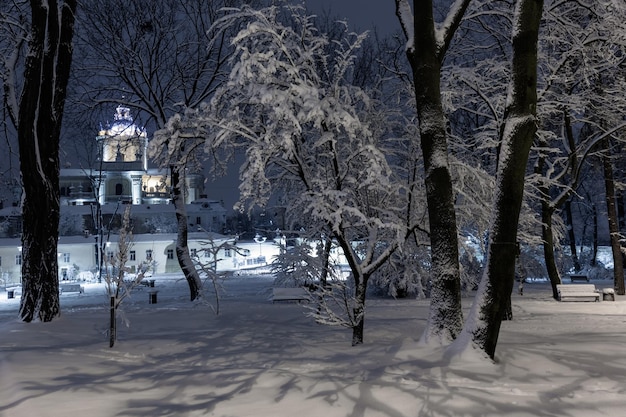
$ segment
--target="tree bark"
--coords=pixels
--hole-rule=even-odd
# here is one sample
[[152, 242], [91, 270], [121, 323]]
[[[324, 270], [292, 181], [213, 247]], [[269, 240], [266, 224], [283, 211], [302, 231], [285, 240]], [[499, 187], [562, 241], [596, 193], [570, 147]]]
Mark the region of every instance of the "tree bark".
[[[550, 282], [554, 299], [558, 298], [557, 284], [561, 284], [561, 279], [556, 264], [556, 260], [554, 252], [554, 235], [552, 223], [552, 219], [555, 209], [551, 199], [549, 186], [546, 178], [537, 186], [541, 199], [541, 222], [542, 226], [541, 230], [543, 243], [544, 261]], [[545, 175], [544, 170], [546, 163], [546, 156], [540, 152], [534, 171], [537, 175]]]
[[188, 283], [190, 291], [190, 300], [192, 301], [201, 296], [202, 281], [195, 267], [191, 258], [188, 246], [188, 231], [187, 218], [184, 197], [184, 182], [179, 172], [180, 166], [174, 165], [171, 168], [172, 202], [175, 208], [177, 224], [177, 231], [176, 252], [179, 265]]
[[610, 144], [608, 140], [605, 140], [605, 154], [601, 156], [603, 169], [607, 210], [607, 214], [613, 259], [614, 267], [614, 289], [618, 295], [625, 295], [624, 268], [622, 258], [616, 201], [615, 197], [616, 190], [614, 178], [613, 166], [610, 153]]
[[66, 0], [59, 5], [55, 0], [44, 1], [31, 0], [31, 30], [28, 53], [25, 61], [24, 82], [19, 104], [17, 133], [19, 142], [20, 164], [24, 195], [22, 210], [22, 277], [23, 293], [20, 305], [20, 318], [27, 323], [37, 318], [45, 323], [60, 315], [57, 248], [60, 206], [59, 185], [59, 141], [64, 104], [71, 63], [74, 20], [77, 4], [76, 0]]
[[598, 214], [596, 205], [592, 203], [592, 208], [593, 214], [592, 216], [593, 220], [592, 239], [592, 253], [590, 261], [590, 266], [594, 267], [597, 266], [597, 258], [599, 245], [598, 238]]
[[327, 282], [329, 273], [330, 261], [330, 254], [332, 247], [332, 238], [329, 236], [324, 239], [323, 244], [323, 251], [322, 255], [323, 257], [322, 264], [322, 268], [320, 278], [320, 285], [323, 289], [327, 287]]
[[368, 276], [363, 275], [359, 277], [355, 277], [355, 305], [353, 309], [354, 324], [353, 329], [352, 346], [360, 345], [364, 343], [364, 326], [365, 308], [366, 292]]
[[490, 240], [485, 271], [463, 332], [469, 334], [470, 338], [459, 338], [461, 344], [468, 340], [490, 358], [494, 358], [503, 315], [514, 284], [518, 221], [523, 197], [525, 176], [529, 153], [536, 130], [536, 108], [537, 52], [538, 32], [542, 14], [543, 0], [519, 0], [516, 7], [513, 40], [512, 74], [509, 88], [510, 92], [505, 112], [505, 124], [502, 130], [501, 149], [496, 184], [493, 221], [490, 230]]
[[552, 223], [553, 209], [548, 202], [544, 199], [541, 204], [542, 228], [542, 234], [544, 258], [546, 268], [551, 285], [553, 298], [558, 299], [557, 285], [561, 283], [561, 278], [556, 263], [556, 259], [554, 251], [555, 242], [554, 241], [554, 235]]
[[578, 255], [576, 241], [576, 233], [575, 235], [573, 216], [571, 205], [571, 200], [568, 199], [565, 203], [565, 207], [564, 208], [566, 220], [567, 232], [571, 256], [575, 272], [579, 272], [582, 269]]
[[431, 296], [431, 305], [427, 326], [422, 339], [427, 342], [434, 339], [444, 343], [454, 340], [462, 328], [463, 318], [461, 307], [461, 291], [457, 229], [453, 188], [449, 167], [447, 137], [440, 87], [442, 51], [439, 50], [436, 39], [432, 0], [414, 0], [415, 15], [414, 20], [415, 46], [407, 51], [407, 56], [412, 68], [421, 145], [424, 162], [426, 194], [430, 229], [431, 251], [431, 277], [432, 281]]

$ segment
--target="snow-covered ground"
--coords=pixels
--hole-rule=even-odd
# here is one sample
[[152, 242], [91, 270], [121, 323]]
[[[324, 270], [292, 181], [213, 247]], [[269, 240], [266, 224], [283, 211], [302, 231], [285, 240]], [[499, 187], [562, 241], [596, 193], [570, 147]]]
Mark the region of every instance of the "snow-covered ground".
[[[526, 284], [524, 296], [513, 295], [514, 320], [502, 324], [496, 364], [474, 361], [444, 363], [441, 351], [417, 343], [427, 317], [428, 301], [373, 298], [367, 304], [365, 345], [350, 347], [351, 333], [348, 329], [320, 326], [308, 319], [299, 304], [268, 302], [272, 279], [260, 277], [236, 277], [225, 283], [218, 317], [208, 305], [189, 303], [186, 282], [175, 276], [157, 276], [158, 303], [149, 305], [147, 289], [137, 290], [124, 308], [130, 327], [119, 326], [117, 344], [110, 350], [106, 333], [109, 314], [102, 284], [87, 284], [85, 294], [62, 294], [63, 317], [51, 323], [21, 323], [16, 319], [20, 299], [7, 300], [6, 293], [0, 294], [0, 417], [225, 416], [287, 416], [291, 417], [376, 416], [406, 417], [415, 416], [559, 416], [580, 417], [624, 415], [626, 404], [626, 297], [618, 296], [617, 301], [559, 303], [551, 299], [548, 283]], [[612, 287], [609, 281], [595, 281], [597, 288]]]

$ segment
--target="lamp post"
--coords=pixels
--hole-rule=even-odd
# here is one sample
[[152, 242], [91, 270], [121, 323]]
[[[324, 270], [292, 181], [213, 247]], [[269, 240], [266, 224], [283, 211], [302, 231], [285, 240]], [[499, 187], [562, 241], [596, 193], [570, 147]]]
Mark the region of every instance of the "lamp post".
[[257, 233], [254, 238], [255, 242], [259, 243], [259, 257], [263, 256], [262, 255], [262, 245], [266, 240], [267, 238], [264, 236], [262, 236], [258, 233]]

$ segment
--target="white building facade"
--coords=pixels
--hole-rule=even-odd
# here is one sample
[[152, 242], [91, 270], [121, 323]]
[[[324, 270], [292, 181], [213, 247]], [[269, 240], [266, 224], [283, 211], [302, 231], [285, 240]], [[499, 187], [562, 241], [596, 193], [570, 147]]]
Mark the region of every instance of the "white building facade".
[[[59, 245], [59, 278], [72, 277], [78, 272], [93, 271], [96, 265], [95, 236], [100, 235], [93, 225], [97, 206], [105, 217], [121, 216], [125, 207], [131, 206], [131, 216], [136, 240], [137, 262], [144, 260], [146, 251], [150, 250], [154, 253], [158, 272], [171, 272], [180, 271], [176, 259], [170, 259], [175, 240], [175, 234], [167, 234], [177, 230], [175, 211], [171, 201], [169, 171], [150, 167], [148, 156], [148, 138], [145, 129], [134, 124], [129, 107], [117, 106], [113, 122], [101, 129], [95, 139], [99, 150], [98, 162], [88, 169], [65, 168], [60, 171], [60, 191], [61, 219]], [[218, 233], [223, 230], [226, 220], [226, 211], [221, 202], [208, 199], [203, 195], [204, 177], [201, 173], [186, 172], [184, 178], [186, 186], [185, 201], [190, 232], [203, 231], [205, 242], [207, 233]], [[19, 282], [22, 258], [20, 249], [21, 213], [20, 207], [7, 207], [0, 210], [0, 283]], [[199, 250], [199, 244], [190, 237], [190, 247], [194, 250]]]

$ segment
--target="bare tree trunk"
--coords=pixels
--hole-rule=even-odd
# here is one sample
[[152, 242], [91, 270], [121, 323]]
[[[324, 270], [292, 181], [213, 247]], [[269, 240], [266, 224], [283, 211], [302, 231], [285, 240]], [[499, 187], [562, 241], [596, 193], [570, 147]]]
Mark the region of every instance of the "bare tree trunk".
[[176, 252], [178, 261], [181, 268], [188, 283], [190, 291], [190, 300], [193, 301], [201, 295], [202, 282], [191, 258], [188, 246], [188, 231], [187, 218], [184, 197], [184, 181], [181, 177], [179, 170], [181, 166], [173, 165], [171, 168], [171, 187], [172, 203], [174, 204], [177, 222], [177, 231]]
[[366, 292], [368, 276], [355, 277], [355, 305], [353, 309], [353, 315], [355, 323], [353, 328], [352, 347], [364, 343], [364, 326], [365, 308]]
[[574, 228], [574, 224], [572, 211], [571, 204], [571, 200], [568, 199], [565, 203], [565, 207], [564, 208], [566, 220], [568, 238], [571, 255], [572, 260], [575, 272], [578, 272], [582, 269], [578, 255], [576, 241], [576, 234]]
[[589, 265], [593, 267], [597, 265], [598, 243], [598, 217], [597, 208], [594, 203], [592, 206], [593, 215], [592, 216], [593, 220], [592, 241], [592, 254]]
[[23, 227], [22, 236], [22, 276], [23, 294], [20, 306], [20, 318], [28, 323], [36, 318], [46, 322], [60, 315], [57, 247], [60, 206], [59, 185], [59, 140], [63, 110], [72, 54], [72, 42], [76, 0], [67, 0], [58, 5], [56, 0], [31, 0], [31, 30], [29, 48], [25, 63], [24, 82], [19, 104], [18, 133], [20, 164], [24, 193], [22, 212]]
[[431, 294], [431, 305], [427, 327], [422, 338], [427, 342], [432, 339], [445, 343], [454, 340], [462, 328], [463, 318], [461, 307], [461, 290], [456, 216], [454, 206], [454, 194], [448, 160], [448, 150], [445, 117], [442, 106], [440, 85], [441, 71], [441, 62], [446, 49], [440, 49], [435, 32], [432, 0], [414, 0], [414, 20], [413, 24], [415, 46], [407, 50], [407, 56], [412, 68], [421, 145], [424, 162], [426, 194], [429, 219], [432, 261], [431, 274], [432, 283]]
[[557, 300], [558, 296], [557, 285], [561, 283], [561, 278], [556, 263], [556, 259], [554, 251], [554, 235], [552, 223], [553, 210], [544, 199], [541, 204], [542, 228], [542, 234], [544, 258], [545, 263], [553, 294], [553, 298]]
[[602, 155], [602, 162], [606, 195], [607, 213], [610, 237], [614, 266], [614, 286], [615, 290], [618, 295], [625, 295], [624, 268], [622, 258], [616, 201], [615, 196], [616, 191], [614, 177], [613, 166], [610, 154], [610, 143], [606, 139], [604, 148], [606, 153]]
[[[505, 122], [501, 139], [502, 144], [497, 175], [493, 222], [490, 231], [490, 240], [485, 271], [463, 332], [469, 334], [471, 343], [491, 358], [494, 358], [503, 315], [514, 284], [518, 221], [523, 197], [526, 168], [529, 153], [536, 130], [536, 111], [537, 47], [539, 27], [541, 21], [543, 0], [518, 0], [515, 13], [513, 44], [512, 72], [509, 90], [509, 97], [505, 113]], [[469, 338], [459, 338], [460, 344]]]
[[332, 239], [329, 235], [324, 241], [323, 254], [322, 252], [323, 260], [322, 269], [320, 277], [320, 285], [323, 289], [327, 287], [327, 281], [329, 272], [330, 262], [330, 254], [332, 246]]
[[[543, 245], [544, 259], [553, 294], [553, 298], [558, 299], [557, 285], [562, 283], [556, 264], [556, 259], [554, 253], [554, 236], [552, 223], [552, 219], [555, 209], [552, 203], [550, 193], [550, 189], [545, 180], [537, 186], [541, 199], [541, 219], [542, 229], [541, 229]], [[535, 174], [540, 175], [544, 175], [544, 171], [546, 163], [546, 157], [541, 151], [534, 169]]]

